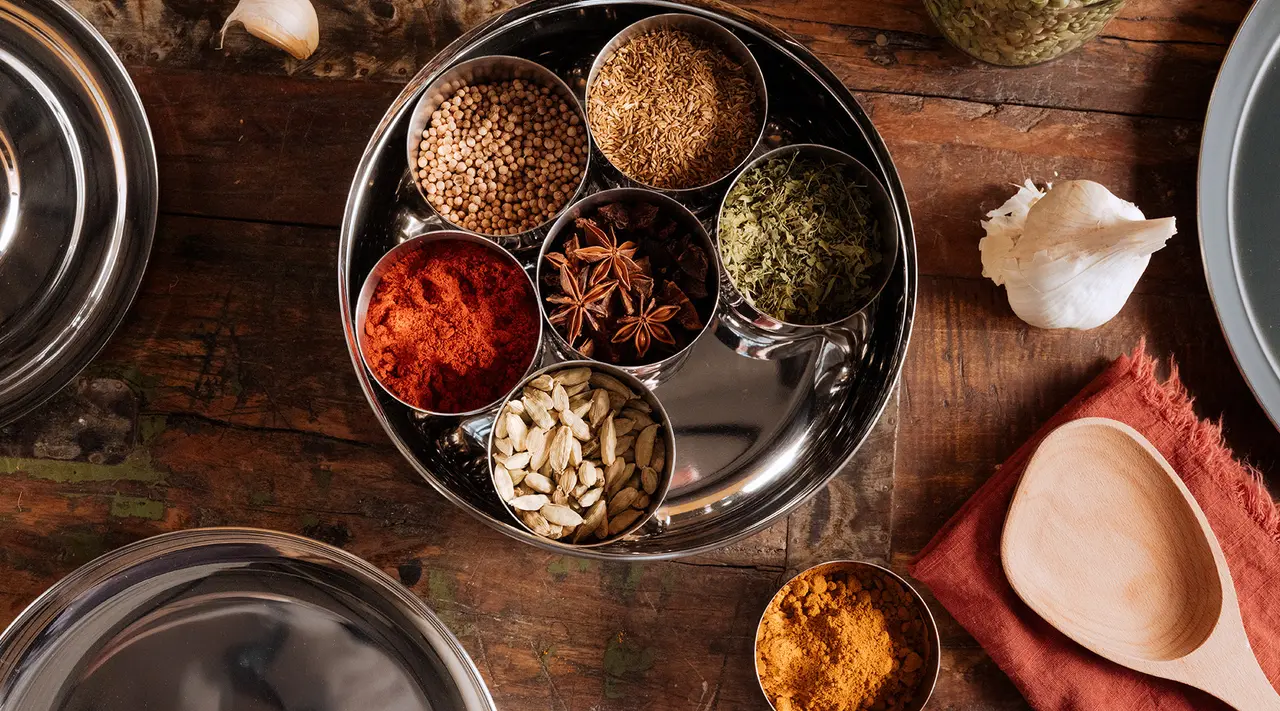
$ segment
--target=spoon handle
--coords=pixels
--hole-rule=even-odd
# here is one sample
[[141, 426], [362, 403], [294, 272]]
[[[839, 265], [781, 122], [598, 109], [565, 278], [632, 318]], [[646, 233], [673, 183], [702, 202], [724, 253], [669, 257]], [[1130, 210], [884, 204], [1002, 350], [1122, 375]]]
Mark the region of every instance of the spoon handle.
[[1193, 684], [1217, 697], [1239, 711], [1280, 711], [1280, 695], [1271, 684], [1251, 653], [1246, 655], [1238, 654], [1223, 654], [1212, 670], [1202, 663], [1199, 677]]

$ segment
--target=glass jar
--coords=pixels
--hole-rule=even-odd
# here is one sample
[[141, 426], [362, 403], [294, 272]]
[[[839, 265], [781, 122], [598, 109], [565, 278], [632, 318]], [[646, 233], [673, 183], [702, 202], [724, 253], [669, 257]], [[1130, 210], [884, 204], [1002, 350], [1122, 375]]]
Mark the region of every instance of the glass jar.
[[1125, 0], [924, 0], [928, 12], [945, 37], [956, 47], [977, 59], [1002, 66], [1028, 66], [1052, 60], [1076, 49], [1096, 35], [1124, 4]]

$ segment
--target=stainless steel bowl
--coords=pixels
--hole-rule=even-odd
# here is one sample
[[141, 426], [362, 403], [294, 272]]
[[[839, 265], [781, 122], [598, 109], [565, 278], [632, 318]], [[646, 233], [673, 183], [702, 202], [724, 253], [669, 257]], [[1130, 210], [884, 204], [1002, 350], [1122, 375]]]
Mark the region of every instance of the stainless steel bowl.
[[421, 601], [374, 566], [342, 550], [301, 537], [256, 529], [225, 528], [181, 531], [145, 539], [98, 558], [76, 570], [30, 604], [0, 636], [0, 707], [8, 711], [139, 711], [143, 709], [401, 709], [405, 711], [493, 711], [494, 705], [479, 673], [456, 638]]
[[[422, 415], [441, 417], [468, 417], [489, 411], [508, 396], [504, 395], [485, 405], [465, 412], [451, 413], [426, 410], [406, 401], [380, 380], [366, 357], [366, 335], [364, 326], [372, 298], [383, 276], [398, 260], [432, 242], [445, 241], [461, 241], [479, 245], [501, 256], [528, 278], [528, 273], [512, 255], [486, 238], [462, 231], [437, 231], [417, 236], [399, 244], [385, 254], [376, 264], [366, 278], [360, 291], [355, 311], [356, 331], [355, 335], [361, 360], [370, 375], [387, 394], [403, 405]], [[537, 318], [539, 331], [536, 345], [525, 371], [526, 375], [540, 362], [543, 344], [543, 318]], [[538, 299], [538, 293], [531, 281], [529, 285], [534, 299]]]
[[157, 216], [158, 187], [155, 151], [145, 111], [129, 76], [106, 41], [67, 3], [56, 0], [0, 1], [0, 427], [25, 414], [65, 387], [99, 352], [123, 319], [140, 285], [150, 255]]
[[[588, 74], [586, 91], [588, 107], [592, 87], [602, 67], [617, 50], [639, 35], [659, 29], [679, 30], [704, 39], [723, 50], [744, 67], [752, 79], [757, 92], [759, 127], [752, 147], [759, 145], [765, 131], [769, 107], [769, 96], [763, 73], [758, 62], [744, 42], [719, 22], [701, 16], [685, 13], [667, 13], [646, 18], [636, 22], [617, 33], [596, 55]], [[752, 150], [748, 150], [737, 164], [722, 175], [702, 185], [676, 189], [658, 187], [646, 184], [625, 173], [601, 152], [601, 156], [614, 172], [632, 184], [684, 198], [692, 194], [705, 191], [728, 179], [749, 160]], [[590, 124], [589, 112], [586, 123]]]
[[[653, 410], [655, 422], [661, 423], [666, 456], [656, 492], [650, 496], [650, 503], [643, 514], [629, 527], [606, 540], [588, 543], [572, 543], [540, 537], [533, 532], [498, 495], [495, 484], [493, 495], [517, 526], [544, 541], [546, 545], [570, 550], [589, 549], [606, 549], [639, 531], [657, 515], [670, 489], [676, 461], [674, 429], [663, 405], [650, 388], [639, 379], [622, 369], [611, 365], [589, 360], [570, 360], [551, 365], [528, 375], [503, 402], [497, 412], [502, 412], [508, 401], [516, 397], [530, 381], [541, 375], [576, 367], [587, 367], [614, 377], [631, 387]], [[493, 430], [490, 429], [487, 442], [489, 482], [493, 483], [494, 472], [492, 456], [495, 450]]]
[[[735, 179], [725, 194], [718, 215], [723, 216], [728, 196], [745, 175], [768, 161], [779, 158], [788, 159], [794, 156], [842, 166], [855, 177], [858, 183], [865, 186], [869, 194], [872, 214], [877, 226], [876, 243], [881, 259], [870, 276], [866, 294], [856, 301], [851, 311], [844, 317], [825, 324], [796, 324], [783, 321], [758, 310], [747, 295], [738, 287], [728, 269], [723, 269], [725, 280], [731, 287], [726, 304], [756, 328], [778, 336], [805, 336], [821, 330], [836, 328], [854, 318], [877, 298], [895, 272], [901, 238], [901, 227], [896, 215], [893, 201], [881, 183], [868, 168], [848, 154], [827, 146], [808, 143], [787, 145], [767, 152], [751, 161]], [[717, 235], [717, 242], [722, 245], [724, 241]], [[723, 265], [723, 254], [717, 253]]]
[[[545, 316], [549, 316], [543, 291], [546, 283], [544, 269], [547, 254], [557, 249], [576, 219], [592, 212], [602, 205], [614, 202], [656, 204], [663, 213], [672, 217], [701, 243], [706, 251], [710, 269], [713, 273], [710, 316], [704, 319], [703, 327], [684, 348], [654, 363], [632, 366], [614, 366], [634, 376], [650, 386], [655, 386], [675, 375], [694, 349], [695, 344], [710, 328], [718, 311], [720, 300], [719, 288], [721, 270], [717, 248], [696, 216], [676, 200], [653, 190], [642, 188], [614, 188], [594, 193], [574, 204], [553, 223], [539, 253], [535, 281], [538, 291], [538, 300]], [[569, 343], [555, 326], [550, 326], [551, 351], [563, 358], [582, 358], [586, 357]]]
[[753, 665], [757, 671], [756, 677], [762, 693], [771, 708], [775, 708], [773, 701], [765, 692], [758, 665], [758, 644], [765, 617], [781, 600], [791, 583], [802, 576], [839, 570], [865, 569], [874, 571], [884, 578], [899, 583], [911, 596], [924, 627], [924, 636], [928, 649], [924, 661], [924, 671], [912, 703], [903, 711], [919, 711], [925, 707], [935, 688], [940, 670], [940, 657], [941, 643], [936, 623], [927, 604], [917, 590], [901, 576], [886, 567], [867, 562], [847, 560], [835, 560], [816, 565], [799, 572], [780, 587], [761, 614], [753, 644]]
[[[435, 217], [445, 224], [459, 230], [463, 228], [448, 221], [435, 210], [415, 173], [422, 133], [430, 123], [432, 113], [445, 101], [464, 85], [518, 79], [529, 80], [552, 89], [557, 96], [578, 112], [583, 130], [587, 132], [588, 147], [582, 173], [573, 194], [558, 208], [557, 213], [563, 210], [582, 194], [591, 163], [590, 136], [585, 113], [576, 95], [562, 79], [544, 66], [529, 60], [514, 56], [495, 55], [479, 57], [458, 63], [435, 79], [423, 92], [412, 112], [406, 137], [407, 158], [413, 184]], [[541, 231], [554, 221], [554, 217], [533, 228], [513, 235], [483, 235], [508, 249], [517, 249], [535, 244]]]
[[[872, 169], [893, 197], [901, 241], [895, 273], [879, 299], [840, 329], [788, 340], [741, 322], [722, 302], [716, 320], [677, 373], [657, 388], [678, 440], [679, 459], [665, 503], [646, 527], [606, 547], [573, 550], [583, 557], [636, 560], [679, 557], [712, 550], [776, 524], [846, 467], [894, 391], [909, 341], [917, 290], [915, 248], [906, 196], [886, 148], [867, 115], [837, 77], [800, 44], [748, 12], [714, 0], [530, 0], [476, 27], [431, 60], [388, 108], [354, 174], [340, 238], [337, 269], [341, 322], [357, 379], [379, 424], [416, 472], [441, 495], [492, 528], [523, 543], [562, 553], [562, 549], [511, 522], [493, 491], [486, 464], [490, 418], [430, 417], [403, 407], [375, 384], [357, 352], [355, 308], [365, 277], [387, 250], [422, 231], [414, 216], [424, 211], [415, 189], [408, 186], [404, 139], [412, 110], [425, 88], [459, 62], [496, 53], [533, 57], [577, 87], [595, 58], [595, 49], [638, 19], [678, 11], [716, 21], [749, 43], [768, 82], [771, 98], [768, 134], [786, 143], [821, 143], [845, 151]], [[706, 195], [704, 223], [713, 225], [720, 194]], [[587, 189], [609, 183], [597, 159]], [[519, 255], [531, 267], [535, 255], [525, 251]]]

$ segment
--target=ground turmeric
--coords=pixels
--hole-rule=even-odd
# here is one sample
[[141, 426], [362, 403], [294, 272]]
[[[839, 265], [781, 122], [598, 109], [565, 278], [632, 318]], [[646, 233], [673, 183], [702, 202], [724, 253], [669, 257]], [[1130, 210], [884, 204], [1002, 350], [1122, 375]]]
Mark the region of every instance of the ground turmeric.
[[847, 567], [831, 564], [792, 579], [775, 597], [766, 612], [757, 637], [757, 669], [763, 689], [778, 711], [900, 711], [908, 707], [918, 688], [928, 653], [923, 626], [913, 598], [899, 583], [863, 566]]

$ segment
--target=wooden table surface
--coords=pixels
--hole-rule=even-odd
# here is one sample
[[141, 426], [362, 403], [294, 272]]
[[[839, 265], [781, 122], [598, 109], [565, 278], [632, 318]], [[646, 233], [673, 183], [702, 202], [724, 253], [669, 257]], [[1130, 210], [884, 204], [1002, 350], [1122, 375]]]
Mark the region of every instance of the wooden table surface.
[[[1097, 41], [1049, 66], [1011, 71], [977, 64], [945, 45], [917, 0], [749, 0], [743, 4], [810, 46], [856, 93], [885, 139], [904, 181], [916, 227], [921, 283], [914, 333], [899, 394], [854, 462], [825, 492], [774, 528], [710, 556], [658, 564], [603, 564], [549, 554], [499, 535], [450, 505], [420, 481], [377, 424], [358, 387], [342, 337], [335, 293], [337, 230], [353, 170], [373, 127], [404, 82], [450, 38], [508, 4], [500, 0], [320, 0], [321, 45], [310, 59], [298, 62], [236, 29], [220, 51], [212, 41], [233, 0], [73, 1], [121, 54], [146, 104], [160, 156], [161, 214], [150, 268], [124, 325], [83, 377], [40, 411], [0, 430], [0, 625], [48, 586], [100, 553], [153, 534], [196, 526], [248, 525], [301, 533], [341, 546], [395, 575], [442, 616], [474, 658], [501, 709], [765, 709], [750, 660], [757, 617], [786, 572], [838, 556], [887, 561], [900, 570], [1017, 445], [1105, 365], [1145, 337], [1153, 353], [1174, 356], [1203, 416], [1223, 417], [1228, 442], [1266, 472], [1276, 467], [1280, 441], [1233, 366], [1205, 287], [1196, 234], [1195, 166], [1201, 123], [1217, 68], [1248, 5], [1244, 0], [1132, 0]], [[1109, 325], [1084, 333], [1033, 330], [1012, 316], [1002, 291], [980, 276], [978, 220], [1025, 179], [1096, 179], [1153, 216], [1176, 215], [1181, 232], [1158, 254], [1124, 310]], [[955, 622], [937, 607], [944, 642], [943, 671], [930, 709], [1025, 709], [1017, 690]]]

